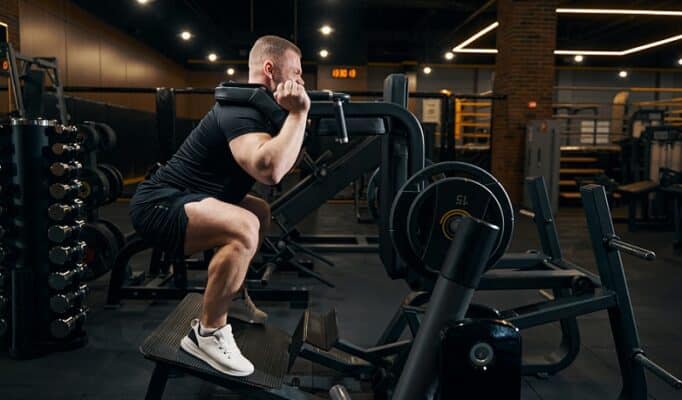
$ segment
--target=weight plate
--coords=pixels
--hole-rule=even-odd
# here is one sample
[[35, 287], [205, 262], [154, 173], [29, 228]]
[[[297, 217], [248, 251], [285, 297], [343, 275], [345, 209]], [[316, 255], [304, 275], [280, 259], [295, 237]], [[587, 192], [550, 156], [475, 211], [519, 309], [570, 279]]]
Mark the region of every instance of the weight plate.
[[[407, 233], [408, 241], [414, 254], [421, 262], [414, 265], [414, 268], [425, 268], [427, 271], [419, 271], [425, 275], [431, 273], [435, 276], [439, 271], [447, 253], [451, 242], [455, 237], [458, 224], [462, 217], [472, 217], [486, 221], [499, 227], [502, 232], [505, 224], [501, 205], [492, 192], [480, 183], [470, 179], [458, 177], [444, 178], [429, 185], [416, 196], [409, 209], [407, 221]], [[499, 236], [490, 256], [489, 266], [493, 265], [502, 255], [506, 248]]]
[[366, 197], [368, 210], [371, 216], [375, 221], [379, 221], [378, 204], [379, 193], [378, 189], [380, 184], [379, 167], [377, 167], [371, 176], [368, 182], [367, 186], [367, 190]]
[[[380, 174], [379, 167], [377, 167], [368, 180], [366, 197], [368, 206], [368, 210], [373, 219], [378, 222], [379, 218], [379, 189], [381, 177]], [[429, 159], [425, 159], [424, 162], [425, 166], [433, 165], [433, 161]]]
[[107, 226], [114, 236], [119, 246], [119, 249], [123, 247], [126, 241], [125, 235], [118, 226], [114, 223], [108, 220], [104, 219], [98, 219], [97, 222]]
[[100, 147], [101, 143], [101, 135], [99, 131], [96, 127], [94, 122], [90, 121], [85, 121], [81, 124], [78, 124], [79, 135], [81, 138], [83, 147], [89, 151], [95, 151]]
[[115, 201], [119, 196], [120, 198], [123, 188], [123, 177], [120, 171], [114, 166], [110, 164], [104, 164], [104, 163], [97, 166], [106, 170], [115, 178], [112, 184], [111, 201]]
[[107, 197], [106, 201], [102, 205], [110, 203], [116, 199], [120, 195], [122, 188], [119, 184], [116, 174], [108, 165], [104, 164], [100, 164], [95, 168], [105, 175], [110, 184], [109, 186], [109, 190], [107, 193]]
[[86, 242], [86, 249], [83, 261], [88, 266], [86, 279], [91, 280], [97, 278], [110, 270], [120, 249], [118, 240], [115, 235], [106, 224], [97, 221], [85, 224], [80, 234], [79, 239]]
[[100, 122], [94, 122], [93, 124], [95, 125], [100, 133], [99, 147], [98, 149], [102, 151], [108, 151], [112, 150], [116, 147], [117, 141], [117, 136], [115, 131], [107, 124]]
[[513, 232], [514, 220], [513, 207], [506, 191], [496, 178], [483, 169], [468, 163], [449, 161], [434, 164], [423, 169], [409, 178], [395, 195], [391, 208], [388, 229], [395, 251], [408, 267], [421, 262], [420, 258], [415, 255], [409, 243], [407, 232], [407, 217], [412, 202], [423, 188], [428, 184], [445, 177], [459, 177], [471, 179], [481, 184], [491, 191], [501, 206], [503, 212], [504, 228], [500, 232], [501, 243], [505, 249], [510, 242]]

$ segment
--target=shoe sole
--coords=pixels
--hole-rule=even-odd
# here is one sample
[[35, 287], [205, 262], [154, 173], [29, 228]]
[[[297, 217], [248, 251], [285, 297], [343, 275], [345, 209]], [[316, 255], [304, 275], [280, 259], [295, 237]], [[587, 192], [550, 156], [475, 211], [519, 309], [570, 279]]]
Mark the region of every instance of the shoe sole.
[[254, 371], [248, 372], [240, 371], [226, 368], [226, 367], [221, 365], [216, 362], [205, 352], [201, 349], [188, 337], [184, 337], [181, 341], [180, 345], [183, 350], [198, 359], [206, 363], [213, 368], [218, 371], [224, 374], [237, 377], [245, 377], [250, 375], [254, 373]]

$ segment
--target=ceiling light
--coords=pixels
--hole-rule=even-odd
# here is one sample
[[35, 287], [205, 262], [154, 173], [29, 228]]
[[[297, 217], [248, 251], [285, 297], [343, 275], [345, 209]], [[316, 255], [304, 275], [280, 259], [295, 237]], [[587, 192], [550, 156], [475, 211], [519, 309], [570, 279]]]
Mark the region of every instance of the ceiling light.
[[214, 53], [210, 53], [207, 57], [210, 62], [215, 62], [217, 59], [217, 55]]
[[463, 42], [453, 48], [453, 52], [457, 52], [456, 51], [465, 47], [487, 33], [493, 30], [499, 26], [499, 21], [498, 23], [497, 21], [486, 27]]
[[621, 70], [618, 75], [621, 78], [627, 78], [628, 74], [628, 72], [624, 70]]
[[682, 65], [682, 58], [681, 58], [679, 59], [678, 59], [677, 63], [679, 64], [677, 65]]
[[682, 40], [682, 34], [657, 41], [620, 51], [602, 51], [580, 50], [555, 50], [553, 54], [560, 55], [576, 55], [580, 54], [585, 55], [620, 56], [628, 55], [648, 49], [670, 43], [676, 41]]
[[425, 66], [423, 69], [423, 73], [428, 75], [429, 74], [432, 72], [432, 68], [429, 66]]
[[620, 15], [642, 15], [665, 16], [682, 16], [682, 11], [649, 10], [618, 9], [591, 9], [569, 8], [559, 8], [555, 10], [557, 13], [574, 14], [597, 14]]
[[186, 41], [190, 40], [192, 37], [192, 36], [191, 32], [187, 31], [182, 31], [180, 35], [181, 38]]
[[235, 74], [235, 69], [233, 68], [228, 68], [226, 71], [227, 75], [232, 76]]
[[580, 63], [583, 62], [584, 58], [584, 56], [580, 54], [578, 54], [574, 56], [574, 60], [576, 63]]
[[321, 49], [319, 53], [320, 57], [324, 58], [328, 57], [329, 53], [328, 50], [324, 49]]
[[453, 52], [449, 51], [447, 52], [446, 52], [444, 56], [446, 60], [450, 60], [454, 59], [455, 56]]
[[138, 3], [143, 5], [148, 3], [150, 1], [148, 0], [137, 0]]
[[326, 36], [331, 34], [333, 31], [333, 30], [329, 25], [325, 25], [321, 27], [320, 30], [321, 33]]

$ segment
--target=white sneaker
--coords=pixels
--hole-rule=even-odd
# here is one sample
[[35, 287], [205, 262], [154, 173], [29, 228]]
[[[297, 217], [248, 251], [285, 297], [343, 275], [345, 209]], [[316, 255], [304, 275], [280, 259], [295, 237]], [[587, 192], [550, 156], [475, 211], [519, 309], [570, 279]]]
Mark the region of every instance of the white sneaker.
[[234, 339], [232, 332], [232, 326], [228, 324], [214, 332], [209, 336], [201, 336], [199, 333], [199, 319], [194, 319], [191, 323], [191, 329], [188, 335], [181, 340], [181, 348], [195, 357], [205, 362], [218, 371], [228, 375], [242, 377], [250, 375], [254, 372], [254, 366], [248, 359], [243, 356]]

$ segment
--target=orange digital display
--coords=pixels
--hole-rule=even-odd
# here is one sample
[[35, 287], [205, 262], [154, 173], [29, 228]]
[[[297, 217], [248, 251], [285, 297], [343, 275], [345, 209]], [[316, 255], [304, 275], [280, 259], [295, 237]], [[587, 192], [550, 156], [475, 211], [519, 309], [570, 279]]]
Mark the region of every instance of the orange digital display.
[[357, 72], [356, 68], [347, 68], [343, 67], [345, 68], [332, 68], [331, 73], [332, 78], [339, 79], [355, 79], [357, 76]]

